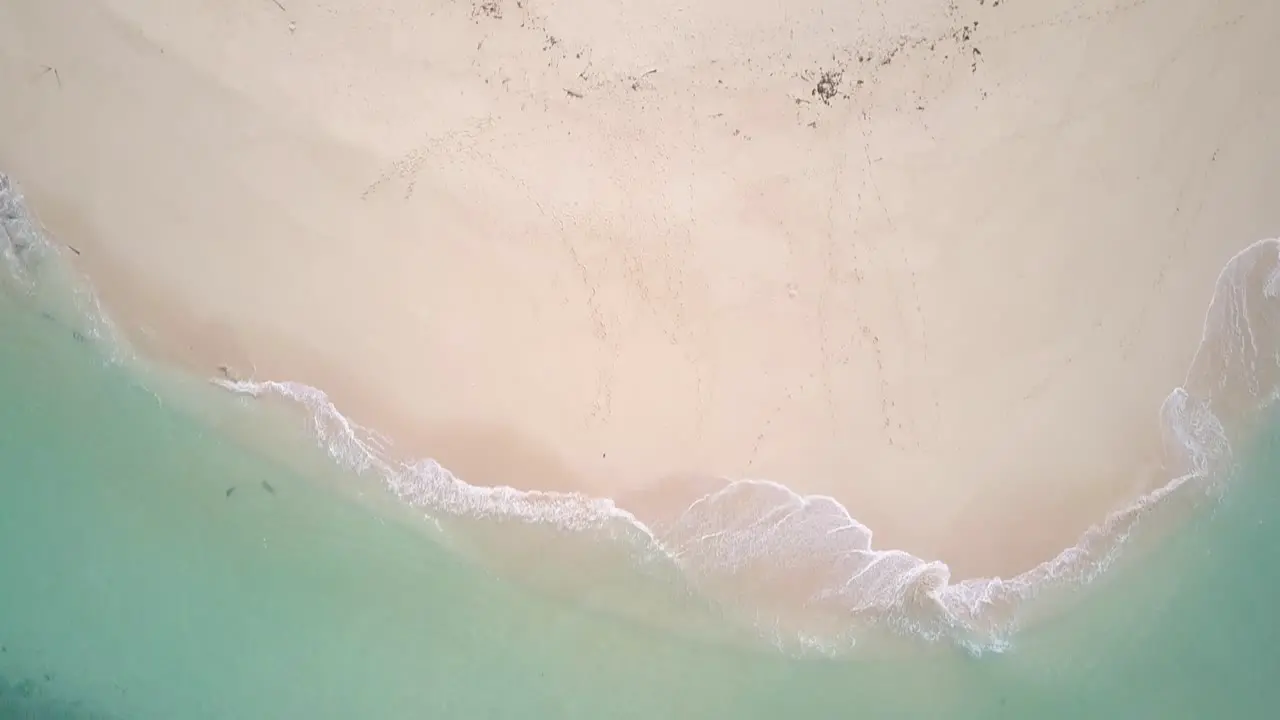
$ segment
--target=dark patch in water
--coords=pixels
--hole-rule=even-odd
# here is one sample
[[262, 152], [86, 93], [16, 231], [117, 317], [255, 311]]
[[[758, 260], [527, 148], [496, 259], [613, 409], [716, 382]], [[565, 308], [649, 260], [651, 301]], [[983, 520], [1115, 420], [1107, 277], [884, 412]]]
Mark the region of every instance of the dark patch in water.
[[276, 492], [274, 487], [267, 481], [263, 480], [261, 483], [262, 488], [270, 494], [275, 496]]
[[237, 486], [231, 486], [226, 489], [225, 493], [225, 497], [230, 498], [235, 491]]
[[86, 708], [86, 703], [80, 699], [68, 700], [54, 695], [52, 683], [57, 679], [55, 673], [42, 673], [43, 685], [28, 677], [16, 681], [0, 674], [0, 718], [21, 718], [25, 720], [120, 720], [119, 716]]

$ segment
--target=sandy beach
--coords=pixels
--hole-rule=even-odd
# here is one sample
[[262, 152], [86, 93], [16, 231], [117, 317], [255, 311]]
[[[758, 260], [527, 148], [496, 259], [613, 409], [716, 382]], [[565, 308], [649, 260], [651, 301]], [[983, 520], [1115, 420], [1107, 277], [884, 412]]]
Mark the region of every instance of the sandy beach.
[[958, 577], [1017, 573], [1056, 553], [1117, 505], [1162, 482], [1158, 408], [1185, 377], [1220, 268], [1245, 245], [1280, 233], [1280, 6], [1265, 0], [1134, 2], [1099, 0], [920, 2], [601, 2], [597, 0], [383, 0], [333, 5], [317, 1], [5, 0], [0, 6], [0, 160], [135, 346], [206, 376], [294, 380], [322, 388], [352, 417], [389, 435], [403, 454], [433, 457], [472, 484], [583, 491], [659, 517], [707, 488], [686, 478], [766, 478], [801, 492], [831, 495], [876, 533], [876, 544], [947, 562]]

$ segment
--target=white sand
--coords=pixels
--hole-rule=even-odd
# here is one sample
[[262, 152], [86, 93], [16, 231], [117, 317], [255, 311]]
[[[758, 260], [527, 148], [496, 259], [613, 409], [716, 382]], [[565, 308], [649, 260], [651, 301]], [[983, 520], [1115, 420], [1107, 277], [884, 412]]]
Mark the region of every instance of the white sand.
[[877, 533], [877, 543], [948, 561], [960, 576], [1018, 571], [1070, 544], [1079, 532], [1157, 478], [1158, 405], [1186, 372], [1217, 271], [1237, 249], [1280, 230], [1280, 6], [1270, 0], [978, 2], [499, 0], [321, 2], [290, 0], [5, 0], [0, 9], [0, 169], [15, 175], [53, 234], [70, 245], [117, 321], [137, 344], [211, 375], [224, 363], [243, 376], [298, 380], [327, 389], [342, 409], [392, 435], [407, 452], [431, 454], [471, 483], [582, 489], [648, 509], [654, 496], [685, 499], [695, 493], [669, 477], [763, 477], [837, 498]]

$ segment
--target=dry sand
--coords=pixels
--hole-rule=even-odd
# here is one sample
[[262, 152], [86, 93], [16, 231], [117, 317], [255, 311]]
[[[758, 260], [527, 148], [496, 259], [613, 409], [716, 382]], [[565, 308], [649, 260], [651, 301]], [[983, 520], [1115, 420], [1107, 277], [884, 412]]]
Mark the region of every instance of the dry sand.
[[212, 376], [221, 364], [246, 377], [298, 380], [326, 389], [344, 411], [392, 436], [404, 451], [432, 455], [471, 483], [582, 490], [636, 504], [694, 494], [673, 477], [766, 478], [838, 498], [888, 546], [949, 562], [960, 576], [1015, 572], [1053, 554], [1110, 509], [1159, 478], [1157, 408], [1187, 369], [1218, 270], [1241, 247], [1280, 230], [1280, 6], [1269, 0], [871, 2], [867, 1], [373, 0], [333, 3], [310, 0], [1, 0], [0, 17], [0, 169], [15, 176], [53, 235], [70, 245], [116, 321], [137, 345]]

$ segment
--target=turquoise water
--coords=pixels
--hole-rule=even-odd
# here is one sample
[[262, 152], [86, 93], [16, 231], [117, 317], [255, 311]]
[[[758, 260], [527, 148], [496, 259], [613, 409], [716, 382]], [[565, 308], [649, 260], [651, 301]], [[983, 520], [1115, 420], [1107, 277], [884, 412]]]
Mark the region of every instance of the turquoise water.
[[[450, 547], [447, 534], [386, 492], [378, 479], [341, 469], [311, 443], [300, 417], [233, 396], [209, 385], [107, 361], [109, 348], [54, 299], [32, 300], [14, 290], [0, 293], [0, 718], [969, 718], [1273, 718], [1280, 691], [1280, 628], [1273, 620], [1280, 580], [1280, 423], [1270, 423], [1222, 499], [1202, 506], [1177, 530], [1129, 556], [1066, 602], [1062, 614], [1017, 633], [1008, 651], [974, 656], [949, 643], [912, 642], [892, 648], [859, 648], [838, 657], [798, 656], [740, 640], [733, 624], [694, 602], [661, 611], [686, 613], [684, 625], [647, 621], [643, 605], [686, 596], [673, 577], [648, 577], [671, 591], [636, 595], [634, 611], [621, 616], [521, 582], [499, 564], [474, 562]], [[603, 574], [602, 556], [582, 566]]]

